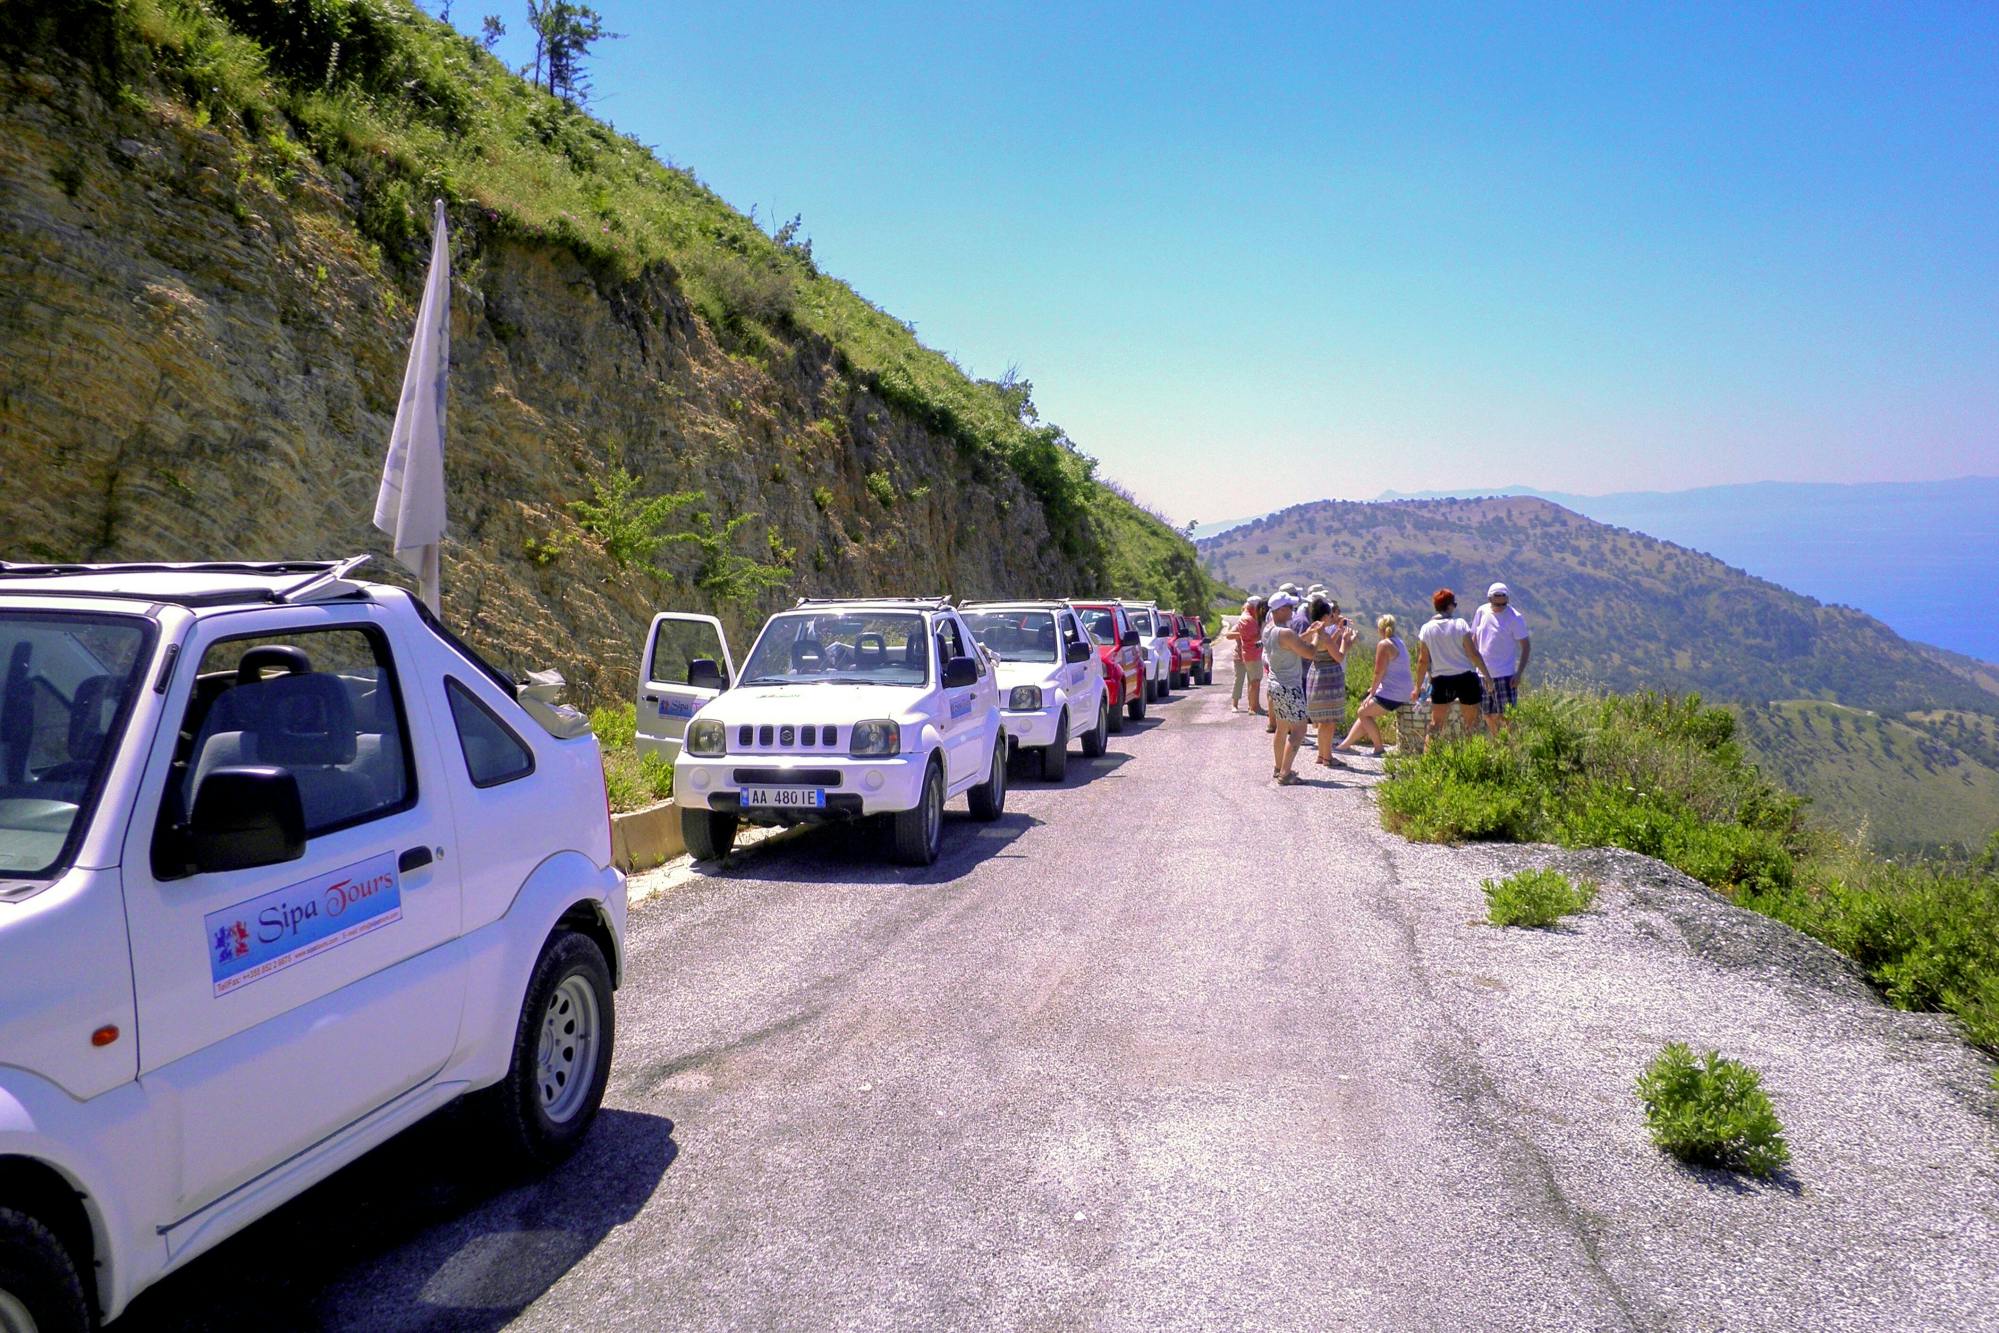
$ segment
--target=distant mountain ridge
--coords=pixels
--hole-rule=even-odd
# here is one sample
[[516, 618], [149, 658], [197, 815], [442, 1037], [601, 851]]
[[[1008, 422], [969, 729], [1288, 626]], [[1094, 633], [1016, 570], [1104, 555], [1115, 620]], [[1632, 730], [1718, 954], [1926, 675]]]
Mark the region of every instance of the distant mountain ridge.
[[[1614, 690], [1698, 691], [1709, 698], [1757, 708], [1788, 700], [1830, 701], [1892, 717], [1936, 744], [1887, 752], [1866, 773], [1872, 791], [1859, 790], [1852, 772], [1798, 751], [1782, 771], [1846, 784], [1823, 808], [1840, 817], [1880, 810], [1869, 831], [1887, 846], [1979, 841], [1999, 820], [1989, 797], [1999, 786], [1968, 740], [1952, 744], [1950, 717], [1999, 718], [1999, 675], [1966, 658], [1905, 640], [1880, 620], [1847, 606], [1823, 604], [1697, 551], [1594, 520], [1538, 497], [1379, 501], [1324, 501], [1293, 507], [1196, 543], [1211, 572], [1238, 586], [1266, 588], [1286, 579], [1325, 580], [1366, 625], [1385, 610], [1413, 625], [1428, 615], [1428, 596], [1439, 584], [1455, 587], [1467, 608], [1480, 600], [1488, 581], [1504, 577], [1533, 627], [1537, 668], [1592, 680]], [[1926, 818], [1897, 827], [1893, 816], [1921, 802]], [[1801, 747], [1813, 733], [1799, 726], [1793, 744]], [[1763, 726], [1763, 738], [1786, 734]]]
[[1946, 481], [1899, 483], [1809, 483], [1763, 482], [1688, 489], [1581, 495], [1516, 486], [1493, 491], [1383, 492], [1380, 500], [1466, 498], [1484, 495], [1534, 496], [1592, 518], [1696, 549], [1820, 600], [1863, 608], [1906, 637], [1999, 663], [1999, 615], [1967, 613], [1966, 588], [1990, 581], [1978, 572], [1999, 569], [1999, 477], [1971, 476]]

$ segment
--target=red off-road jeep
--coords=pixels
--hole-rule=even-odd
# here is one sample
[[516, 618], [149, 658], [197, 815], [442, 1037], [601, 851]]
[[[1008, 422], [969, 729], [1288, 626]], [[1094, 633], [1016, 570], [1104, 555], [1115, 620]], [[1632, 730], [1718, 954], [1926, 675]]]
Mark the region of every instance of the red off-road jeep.
[[1109, 699], [1109, 725], [1112, 732], [1122, 731], [1126, 716], [1137, 722], [1146, 716], [1147, 698], [1143, 652], [1139, 644], [1138, 634], [1121, 605], [1109, 600], [1087, 601], [1073, 600], [1069, 603], [1079, 614], [1104, 664], [1105, 684]]

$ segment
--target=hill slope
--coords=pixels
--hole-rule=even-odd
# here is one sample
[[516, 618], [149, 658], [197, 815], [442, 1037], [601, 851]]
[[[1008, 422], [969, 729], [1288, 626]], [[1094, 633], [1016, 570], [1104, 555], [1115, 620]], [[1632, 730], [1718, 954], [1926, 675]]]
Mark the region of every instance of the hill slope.
[[[1999, 477], [1965, 477], [1943, 482], [1830, 484], [1769, 482], [1701, 487], [1678, 491], [1573, 495], [1522, 489], [1452, 493], [1463, 498], [1481, 494], [1533, 495], [1610, 525], [1634, 529], [1717, 557], [1799, 592], [1865, 608], [1908, 637], [1999, 662], [1999, 621], [1984, 615], [1965, 615], [1961, 590], [1964, 571], [1999, 566]], [[1386, 493], [1383, 500], [1445, 497]]]
[[[976, 381], [816, 266], [808, 246], [781, 243], [645, 148], [519, 80], [471, 42], [399, 0], [15, 1], [0, 26], [0, 420], [10, 485], [0, 492], [0, 554], [19, 559], [270, 557], [385, 550], [368, 521], [427, 249], [427, 199], [448, 200], [454, 264], [446, 615], [506, 662], [564, 667], [583, 696], [628, 689], [641, 624], [662, 603], [718, 610], [740, 630], [799, 592], [1060, 593], [1107, 586], [1192, 602], [1205, 592], [1191, 545], [1093, 477], [1093, 465], [1010, 387]], [[700, 492], [645, 533], [620, 530], [647, 498]], [[573, 506], [613, 495], [633, 477], [622, 508], [592, 523]]]
[[[1699, 553], [1590, 520], [1538, 498], [1499, 497], [1479, 500], [1314, 503], [1288, 509], [1197, 544], [1211, 572], [1232, 583], [1264, 589], [1285, 578], [1322, 579], [1368, 618], [1384, 610], [1416, 622], [1428, 615], [1428, 594], [1439, 585], [1454, 586], [1467, 606], [1479, 600], [1488, 581], [1504, 577], [1533, 624], [1537, 668], [1620, 690], [1697, 691], [1717, 700], [1758, 706], [1774, 700], [1829, 700], [1899, 719], [1970, 764], [1972, 747], [1955, 745], [1946, 712], [1999, 717], [1999, 696], [1964, 659], [1903, 640], [1881, 622], [1847, 607], [1822, 605]], [[1950, 797], [1905, 832], [1892, 814], [1920, 796], [1877, 797], [1867, 806], [1889, 816], [1871, 822], [1878, 841], [1895, 845], [1941, 842], [1980, 844], [1999, 816], [1975, 789], [1943, 788], [1971, 769], [1901, 774], [1898, 762], [1890, 788], [1931, 784]], [[1852, 810], [1855, 794], [1831, 776], [1839, 766], [1817, 751], [1790, 755], [1791, 770], [1833, 815]], [[1812, 738], [1800, 728], [1785, 743], [1804, 746]], [[1936, 838], [1945, 809], [1950, 833]]]

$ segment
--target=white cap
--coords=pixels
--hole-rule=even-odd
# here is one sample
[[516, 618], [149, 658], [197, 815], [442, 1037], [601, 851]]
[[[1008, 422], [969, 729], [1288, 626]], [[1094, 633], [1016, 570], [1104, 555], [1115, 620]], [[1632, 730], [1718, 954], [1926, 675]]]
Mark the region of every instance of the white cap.
[[1494, 582], [1489, 586], [1487, 594], [1488, 599], [1494, 596], [1506, 596], [1510, 599], [1510, 592], [1506, 584], [1502, 582]]
[[1288, 609], [1298, 604], [1298, 598], [1288, 591], [1281, 590], [1268, 599], [1268, 607], [1270, 611], [1275, 612]]

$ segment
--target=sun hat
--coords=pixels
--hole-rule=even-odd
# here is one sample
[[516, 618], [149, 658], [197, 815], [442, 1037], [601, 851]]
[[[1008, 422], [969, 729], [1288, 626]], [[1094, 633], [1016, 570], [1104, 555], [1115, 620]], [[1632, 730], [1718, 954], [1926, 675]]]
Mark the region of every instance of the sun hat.
[[1273, 612], [1286, 610], [1298, 604], [1299, 599], [1289, 592], [1280, 590], [1268, 600], [1268, 609]]
[[1510, 599], [1510, 592], [1506, 584], [1502, 582], [1495, 582], [1490, 585], [1487, 594], [1488, 599], [1494, 596], [1506, 596]]

